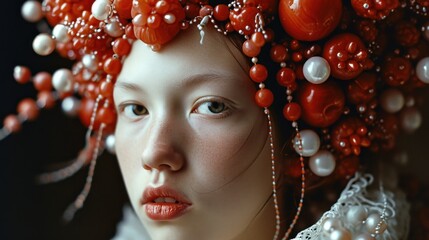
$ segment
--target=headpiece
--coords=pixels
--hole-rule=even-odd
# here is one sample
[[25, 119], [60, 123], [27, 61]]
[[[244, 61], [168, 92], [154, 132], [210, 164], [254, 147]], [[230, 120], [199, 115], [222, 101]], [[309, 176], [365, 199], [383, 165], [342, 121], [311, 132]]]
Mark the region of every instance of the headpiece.
[[[112, 96], [113, 86], [134, 40], [143, 41], [155, 51], [160, 51], [181, 32], [194, 25], [199, 29], [203, 44], [205, 27], [210, 24], [221, 34], [242, 34], [241, 50], [251, 64], [249, 76], [258, 86], [254, 101], [266, 112], [270, 122], [269, 107], [274, 103], [274, 93], [266, 86], [274, 86], [274, 81], [284, 89], [285, 96], [276, 96], [284, 105], [282, 114], [296, 132], [290, 146], [296, 150], [297, 157], [291, 156], [283, 173], [302, 180], [302, 190], [298, 213], [286, 235], [290, 232], [300, 212], [305, 185], [304, 180], [318, 179], [330, 175], [330, 179], [340, 179], [352, 176], [359, 168], [360, 157], [367, 152], [389, 151], [395, 144], [395, 139], [400, 131], [413, 132], [421, 125], [421, 115], [417, 107], [420, 103], [417, 93], [429, 83], [429, 21], [428, 14], [429, 2], [424, 0], [320, 0], [316, 1], [306, 0], [240, 0], [230, 1], [184, 0], [48, 0], [41, 2], [29, 0], [22, 6], [22, 15], [27, 21], [36, 22], [44, 18], [52, 28], [50, 33], [42, 33], [34, 39], [33, 48], [40, 55], [48, 55], [56, 50], [63, 57], [75, 61], [71, 69], [58, 69], [52, 75], [45, 72], [32, 75], [28, 67], [20, 66], [15, 68], [14, 77], [20, 84], [32, 81], [39, 92], [37, 100], [25, 99], [18, 104], [18, 113], [7, 116], [4, 121], [3, 137], [20, 130], [22, 122], [36, 120], [40, 109], [49, 108], [58, 100], [67, 114], [77, 114], [88, 130], [85, 148], [74, 163], [65, 169], [41, 175], [38, 181], [45, 182], [57, 181], [71, 175], [85, 165], [90, 163], [90, 175], [93, 174], [96, 158], [105, 147], [113, 152], [116, 116]], [[71, 210], [81, 207], [90, 187], [91, 180], [88, 180], [84, 190]], [[309, 170], [303, 166], [308, 162]]]

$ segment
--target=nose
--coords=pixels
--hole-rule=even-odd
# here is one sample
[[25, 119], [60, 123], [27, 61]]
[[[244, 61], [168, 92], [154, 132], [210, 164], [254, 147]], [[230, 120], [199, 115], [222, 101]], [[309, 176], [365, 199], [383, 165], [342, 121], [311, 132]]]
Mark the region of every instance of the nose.
[[181, 138], [179, 131], [175, 131], [176, 127], [166, 121], [154, 121], [148, 129], [146, 134], [147, 140], [143, 148], [142, 157], [142, 164], [144, 169], [149, 170], [156, 169], [162, 171], [173, 171], [173, 172], [181, 170], [185, 164], [185, 159], [181, 145], [184, 141], [175, 141]]

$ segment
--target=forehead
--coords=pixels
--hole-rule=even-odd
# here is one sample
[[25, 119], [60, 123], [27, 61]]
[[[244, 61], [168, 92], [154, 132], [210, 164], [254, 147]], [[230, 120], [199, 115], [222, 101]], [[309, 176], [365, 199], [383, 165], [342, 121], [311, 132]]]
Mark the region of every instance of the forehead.
[[145, 44], [138, 40], [133, 43], [132, 51], [125, 61], [120, 75], [117, 81], [135, 81], [145, 79], [151, 79], [168, 75], [169, 79], [179, 80], [187, 78], [193, 75], [204, 74], [213, 74], [229, 76], [239, 78], [248, 79], [248, 62], [241, 52], [232, 43], [229, 39], [211, 28], [206, 28], [202, 45], [200, 42], [200, 33], [195, 27], [191, 26], [188, 30], [182, 32], [171, 42], [162, 47], [160, 51], [153, 51]]

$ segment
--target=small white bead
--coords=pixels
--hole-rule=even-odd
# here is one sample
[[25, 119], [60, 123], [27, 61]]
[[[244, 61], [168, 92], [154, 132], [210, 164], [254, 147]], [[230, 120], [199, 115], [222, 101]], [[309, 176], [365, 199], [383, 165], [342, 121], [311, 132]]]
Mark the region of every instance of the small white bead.
[[96, 58], [93, 54], [87, 54], [82, 57], [82, 63], [86, 69], [87, 69], [92, 72], [96, 71], [98, 68], [98, 62]]
[[62, 102], [61, 106], [64, 113], [65, 113], [69, 116], [75, 116], [78, 114], [81, 104], [80, 100], [75, 97], [71, 96], [66, 98], [62, 101]]
[[124, 34], [124, 30], [121, 28], [119, 23], [117, 22], [112, 22], [105, 25], [105, 32], [111, 36], [112, 37], [119, 37], [123, 35]]
[[405, 103], [405, 99], [401, 91], [392, 88], [384, 91], [381, 95], [380, 102], [381, 106], [386, 112], [391, 113], [395, 113], [401, 110], [403, 107]]
[[346, 214], [346, 218], [347, 222], [353, 225], [358, 225], [363, 223], [364, 221], [368, 216], [367, 209], [362, 206], [351, 206], [347, 212]]
[[30, 22], [36, 22], [42, 19], [43, 17], [43, 13], [41, 3], [37, 1], [26, 1], [22, 6], [21, 10], [21, 14], [24, 19]]
[[33, 50], [38, 54], [42, 56], [46, 56], [52, 53], [55, 49], [56, 43], [54, 39], [49, 35], [45, 33], [42, 33], [37, 36], [34, 38], [32, 46], [33, 46]]
[[164, 21], [168, 24], [172, 24], [176, 22], [176, 18], [174, 14], [168, 13], [169, 14], [165, 14], [164, 17]]
[[343, 228], [342, 229], [338, 229], [331, 232], [329, 240], [352, 240], [352, 236], [350, 232], [347, 230]]
[[103, 21], [107, 19], [109, 15], [110, 8], [109, 4], [110, 5], [108, 0], [96, 0], [93, 4], [91, 8], [92, 15], [98, 20]]
[[329, 78], [330, 74], [330, 66], [328, 62], [323, 57], [315, 56], [310, 58], [304, 63], [303, 68], [303, 73], [306, 80], [314, 84], [320, 84], [324, 82]]
[[421, 59], [416, 66], [416, 74], [419, 80], [420, 80], [425, 83], [429, 84], [429, 57], [424, 57], [426, 58]]
[[[305, 157], [309, 157], [313, 155], [319, 150], [320, 144], [320, 139], [317, 133], [312, 130], [306, 129], [308, 130], [304, 130], [300, 131], [300, 133], [302, 144], [302, 155]], [[299, 147], [301, 146], [300, 141], [298, 137], [294, 137], [294, 146], [296, 153], [300, 153]]]
[[68, 92], [72, 90], [73, 80], [73, 76], [70, 70], [68, 69], [62, 68], [64, 69], [60, 69], [55, 72], [52, 77], [52, 84], [55, 89], [60, 92]]
[[418, 129], [421, 126], [422, 122], [422, 116], [419, 110], [418, 109], [414, 107], [409, 107], [411, 108], [407, 108], [402, 111], [400, 116], [402, 129], [406, 132], [411, 133]]
[[70, 38], [68, 34], [68, 29], [65, 25], [61, 24], [57, 24], [53, 29], [52, 34], [58, 42], [63, 43], [67, 42]]
[[106, 148], [111, 154], [115, 154], [116, 153], [115, 146], [115, 137], [112, 133], [111, 135], [107, 136], [105, 143], [106, 144]]
[[335, 168], [335, 158], [333, 154], [329, 151], [327, 150], [321, 150], [317, 152], [317, 153], [310, 157], [309, 162], [309, 166], [312, 172], [316, 175], [322, 177], [330, 175], [334, 170]]

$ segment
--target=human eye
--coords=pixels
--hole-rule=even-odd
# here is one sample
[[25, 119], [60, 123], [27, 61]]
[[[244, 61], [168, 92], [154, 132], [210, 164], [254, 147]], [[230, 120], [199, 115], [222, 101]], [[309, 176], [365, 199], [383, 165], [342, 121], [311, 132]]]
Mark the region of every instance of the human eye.
[[229, 113], [230, 109], [226, 103], [224, 102], [226, 101], [211, 99], [203, 99], [197, 103], [197, 105], [194, 111], [193, 112], [195, 113], [214, 116], [223, 117], [227, 115]]
[[140, 104], [130, 103], [126, 103], [119, 106], [120, 113], [121, 113], [126, 117], [132, 119], [138, 118], [148, 114], [148, 112], [147, 108]]

